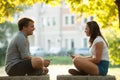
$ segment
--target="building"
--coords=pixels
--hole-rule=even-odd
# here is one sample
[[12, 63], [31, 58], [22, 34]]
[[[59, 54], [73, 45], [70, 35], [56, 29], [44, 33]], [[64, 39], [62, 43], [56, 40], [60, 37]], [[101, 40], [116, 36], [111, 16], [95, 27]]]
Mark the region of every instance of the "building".
[[20, 14], [19, 18], [23, 17], [27, 17], [32, 18], [35, 22], [35, 28], [36, 28], [33, 35], [29, 37], [31, 45], [32, 46], [38, 46], [44, 48], [47, 52], [50, 48], [55, 47], [64, 48], [68, 50], [75, 48], [83, 48], [88, 47], [88, 38], [86, 36], [84, 31], [85, 25], [86, 22], [92, 19], [92, 17], [88, 18], [81, 17], [81, 21], [77, 21], [77, 19], [78, 15], [74, 13], [71, 13], [69, 7], [64, 4], [62, 6], [52, 7], [48, 5], [42, 4], [35, 4], [34, 6], [29, 9], [25, 11], [23, 12], [25, 13]]

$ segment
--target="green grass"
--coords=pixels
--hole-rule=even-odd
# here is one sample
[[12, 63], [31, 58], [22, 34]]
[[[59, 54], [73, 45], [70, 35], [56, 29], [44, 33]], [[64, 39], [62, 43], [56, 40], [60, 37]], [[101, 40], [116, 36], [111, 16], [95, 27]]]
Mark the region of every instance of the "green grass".
[[111, 68], [110, 66], [108, 73], [108, 75], [114, 75], [116, 78], [116, 80], [120, 80], [120, 67], [116, 68]]
[[[52, 60], [51, 61], [51, 65], [58, 65], [56, 64], [65, 65], [69, 65], [67, 64], [72, 65], [73, 63], [72, 62], [72, 58], [71, 60], [70, 56], [47, 56], [43, 58], [48, 59]], [[108, 75], [114, 75], [116, 78], [116, 80], [120, 80], [120, 65], [118, 66], [110, 65], [108, 73]]]
[[[46, 56], [43, 58], [48, 59], [52, 60], [51, 61], [51, 65], [58, 65], [56, 64], [65, 65], [73, 65], [72, 60], [70, 56]], [[110, 65], [108, 73], [108, 75], [114, 75], [116, 78], [116, 80], [120, 80], [120, 65], [118, 66]]]
[[58, 65], [56, 64], [65, 65], [72, 64], [72, 60], [71, 57], [67, 56], [47, 56], [43, 58], [51, 60], [51, 65]]

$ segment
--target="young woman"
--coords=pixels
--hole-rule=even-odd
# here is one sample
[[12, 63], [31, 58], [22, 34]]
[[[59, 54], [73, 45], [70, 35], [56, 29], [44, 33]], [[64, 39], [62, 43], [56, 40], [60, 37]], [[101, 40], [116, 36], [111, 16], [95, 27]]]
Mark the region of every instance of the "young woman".
[[100, 30], [99, 25], [94, 21], [89, 21], [91, 22], [87, 22], [85, 30], [86, 35], [89, 37], [90, 51], [92, 55], [93, 56], [88, 57], [84, 57], [79, 55], [75, 56], [77, 55], [73, 55], [71, 56], [73, 60], [74, 66], [77, 68], [75, 69], [69, 69], [69, 73], [73, 75], [106, 75], [108, 71], [109, 64], [108, 49], [108, 45], [101, 33]]

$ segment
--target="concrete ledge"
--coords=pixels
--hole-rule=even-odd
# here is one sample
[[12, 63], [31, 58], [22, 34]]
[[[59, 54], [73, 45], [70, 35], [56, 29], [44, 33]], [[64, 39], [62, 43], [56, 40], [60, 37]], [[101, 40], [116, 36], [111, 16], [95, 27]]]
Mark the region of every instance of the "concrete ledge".
[[6, 76], [0, 77], [0, 80], [50, 80], [49, 77], [49, 75], [41, 75], [39, 76]]
[[108, 75], [106, 76], [79, 76], [65, 75], [58, 75], [57, 78], [57, 80], [116, 80], [115, 76]]

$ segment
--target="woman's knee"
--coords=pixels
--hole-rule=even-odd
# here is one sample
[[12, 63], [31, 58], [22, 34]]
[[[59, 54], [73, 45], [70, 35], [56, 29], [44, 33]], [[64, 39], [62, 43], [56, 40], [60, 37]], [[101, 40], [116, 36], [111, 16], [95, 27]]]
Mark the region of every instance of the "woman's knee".
[[43, 59], [39, 57], [35, 57], [31, 59], [32, 64], [33, 68], [38, 69], [44, 68], [43, 67]]
[[74, 65], [75, 65], [80, 63], [81, 59], [80, 57], [75, 57], [73, 61]]

